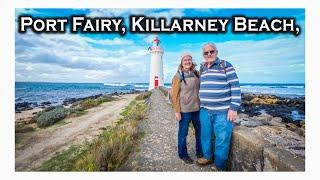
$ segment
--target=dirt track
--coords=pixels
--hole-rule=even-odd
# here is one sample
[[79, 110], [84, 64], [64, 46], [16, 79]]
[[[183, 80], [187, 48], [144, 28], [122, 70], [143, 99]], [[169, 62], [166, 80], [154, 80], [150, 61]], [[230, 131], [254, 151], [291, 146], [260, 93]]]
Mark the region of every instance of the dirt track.
[[15, 151], [15, 167], [16, 171], [30, 171], [34, 170], [40, 166], [44, 161], [48, 160], [53, 157], [55, 153], [63, 151], [69, 147], [74, 144], [78, 144], [91, 139], [95, 137], [101, 133], [102, 129], [116, 122], [120, 116], [120, 112], [138, 95], [134, 94], [128, 94], [121, 97], [120, 96], [120, 100], [105, 103], [97, 107], [88, 110], [88, 113], [80, 117], [77, 117], [65, 119], [66, 124], [59, 126], [54, 126], [44, 129], [35, 132], [34, 135], [25, 142], [25, 145]]

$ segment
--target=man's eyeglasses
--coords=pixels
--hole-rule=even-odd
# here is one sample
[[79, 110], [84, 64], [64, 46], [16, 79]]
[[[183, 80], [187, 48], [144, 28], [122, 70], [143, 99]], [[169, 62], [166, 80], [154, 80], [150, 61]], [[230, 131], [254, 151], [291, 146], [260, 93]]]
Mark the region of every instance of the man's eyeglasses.
[[215, 50], [211, 50], [211, 51], [202, 52], [204, 53], [202, 54], [208, 56], [210, 54], [208, 53], [213, 54], [215, 53]]

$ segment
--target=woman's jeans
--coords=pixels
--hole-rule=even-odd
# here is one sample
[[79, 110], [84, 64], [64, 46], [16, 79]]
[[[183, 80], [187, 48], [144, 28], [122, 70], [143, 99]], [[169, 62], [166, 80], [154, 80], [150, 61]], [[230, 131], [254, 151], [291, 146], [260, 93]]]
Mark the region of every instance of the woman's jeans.
[[180, 158], [185, 158], [189, 157], [188, 155], [186, 141], [188, 133], [189, 125], [189, 124], [191, 120], [195, 130], [196, 148], [196, 153], [197, 157], [202, 157], [202, 150], [200, 137], [201, 135], [201, 130], [199, 116], [199, 111], [194, 112], [182, 113], [181, 114], [181, 119], [179, 122], [178, 141], [178, 154]]
[[212, 141], [213, 133], [215, 138], [214, 141], [215, 145], [214, 146], [214, 163], [216, 167], [220, 170], [225, 170], [228, 158], [230, 143], [231, 138], [232, 134], [233, 124], [227, 118], [227, 112], [220, 112], [218, 113], [210, 111], [204, 108], [201, 108], [200, 111], [201, 133], [201, 138], [203, 153], [204, 158], [209, 160], [212, 159]]

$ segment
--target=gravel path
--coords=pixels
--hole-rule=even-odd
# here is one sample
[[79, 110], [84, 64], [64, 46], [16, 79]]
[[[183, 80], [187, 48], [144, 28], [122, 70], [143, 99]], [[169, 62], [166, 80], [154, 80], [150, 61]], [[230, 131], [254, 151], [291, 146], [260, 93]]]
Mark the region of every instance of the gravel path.
[[110, 126], [118, 120], [121, 112], [138, 94], [126, 94], [119, 98], [119, 100], [104, 103], [99, 106], [86, 110], [89, 112], [83, 116], [64, 119], [67, 124], [60, 126], [53, 126], [37, 131], [25, 144], [21, 149], [16, 149], [15, 154], [15, 167], [16, 171], [30, 171], [37, 168], [45, 161], [53, 157], [57, 152], [61, 152], [74, 144], [81, 144], [86, 140], [90, 141], [92, 139], [97, 137], [103, 130], [106, 126]]
[[[149, 118], [144, 125], [145, 135], [141, 142], [139, 147], [137, 151], [132, 154], [132, 155], [120, 170], [123, 171], [210, 171], [210, 166], [200, 167], [195, 164], [190, 165], [186, 164], [178, 158], [177, 149], [177, 142], [178, 122], [174, 118], [174, 112], [172, 107], [167, 102], [164, 95], [158, 90], [154, 90], [151, 96], [150, 101]], [[188, 151], [190, 156], [194, 161], [196, 160], [195, 151], [195, 139], [193, 133], [194, 132], [189, 130], [189, 135], [187, 139], [188, 147]]]

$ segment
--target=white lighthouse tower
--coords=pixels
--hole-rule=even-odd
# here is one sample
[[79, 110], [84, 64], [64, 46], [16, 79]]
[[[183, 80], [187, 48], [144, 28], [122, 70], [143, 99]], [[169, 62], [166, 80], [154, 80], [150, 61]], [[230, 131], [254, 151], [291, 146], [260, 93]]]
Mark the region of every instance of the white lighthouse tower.
[[159, 37], [155, 37], [152, 43], [152, 46], [148, 48], [151, 55], [150, 69], [150, 73], [149, 90], [151, 90], [159, 87], [160, 86], [164, 86], [163, 71], [163, 65], [162, 56], [164, 52], [162, 47], [159, 46], [160, 40], [157, 38]]

